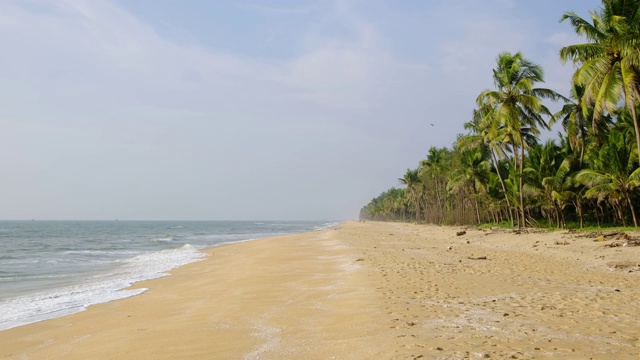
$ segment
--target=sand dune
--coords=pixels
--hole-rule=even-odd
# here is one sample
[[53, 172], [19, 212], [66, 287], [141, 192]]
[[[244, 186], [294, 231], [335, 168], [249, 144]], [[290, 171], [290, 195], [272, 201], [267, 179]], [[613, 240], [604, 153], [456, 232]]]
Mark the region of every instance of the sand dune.
[[172, 276], [136, 284], [151, 289], [142, 295], [91, 307], [82, 313], [0, 332], [0, 359], [440, 359], [495, 358], [640, 359], [640, 270], [640, 247], [609, 248], [591, 238], [562, 233], [531, 233], [518, 235], [504, 231], [466, 229], [466, 235], [455, 236], [462, 228], [386, 223], [345, 223], [335, 230], [273, 238], [213, 248], [206, 260], [174, 270]]

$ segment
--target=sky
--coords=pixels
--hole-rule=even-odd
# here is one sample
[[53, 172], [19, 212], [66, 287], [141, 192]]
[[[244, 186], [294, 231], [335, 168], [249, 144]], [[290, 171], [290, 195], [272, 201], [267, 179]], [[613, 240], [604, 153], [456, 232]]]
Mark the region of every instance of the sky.
[[491, 72], [500, 51], [519, 52], [545, 69], [545, 86], [567, 95], [573, 64], [562, 64], [557, 54], [562, 46], [582, 42], [560, 18], [568, 10], [585, 17], [601, 3], [594, 0], [405, 0], [236, 1], [160, 0], [59, 0], [55, 1], [5, 0], [0, 1], [0, 170], [0, 219], [239, 220], [343, 220], [357, 218], [360, 208], [382, 192], [395, 185], [408, 168], [415, 168], [431, 147], [451, 146], [471, 115], [478, 93], [493, 86]]

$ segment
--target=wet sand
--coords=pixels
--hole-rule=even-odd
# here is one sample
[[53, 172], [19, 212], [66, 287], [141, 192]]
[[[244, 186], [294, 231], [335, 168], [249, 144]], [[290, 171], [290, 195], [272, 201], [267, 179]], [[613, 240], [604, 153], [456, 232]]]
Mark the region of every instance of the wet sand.
[[[135, 284], [150, 289], [142, 295], [94, 306], [81, 313], [0, 332], [0, 359], [436, 359], [495, 358], [640, 359], [640, 270], [640, 247], [604, 247], [613, 241], [596, 242], [564, 232], [516, 234], [507, 231], [467, 229], [452, 227], [369, 222], [340, 224], [339, 229], [253, 241], [209, 249], [207, 259], [175, 269], [171, 276]], [[455, 234], [466, 229], [464, 236]]]

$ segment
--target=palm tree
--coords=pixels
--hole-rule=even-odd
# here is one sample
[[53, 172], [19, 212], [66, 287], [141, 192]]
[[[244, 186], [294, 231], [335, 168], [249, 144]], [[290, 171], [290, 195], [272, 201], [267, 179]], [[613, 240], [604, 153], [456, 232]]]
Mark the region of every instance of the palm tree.
[[469, 189], [473, 196], [475, 209], [476, 213], [477, 223], [481, 223], [478, 199], [481, 194], [486, 192], [490, 169], [490, 165], [480, 148], [464, 150], [461, 154], [459, 167], [453, 171], [452, 176], [447, 185], [447, 190], [452, 191], [458, 191], [465, 187]]
[[413, 203], [415, 210], [415, 218], [418, 223], [420, 220], [420, 190], [422, 183], [419, 174], [419, 169], [408, 169], [403, 178], [399, 178], [400, 183], [406, 185], [412, 204]]
[[636, 148], [640, 150], [640, 132], [636, 110], [636, 105], [640, 96], [639, 86], [640, 44], [640, 0], [603, 0], [603, 6], [598, 12], [591, 12], [591, 23], [572, 12], [567, 12], [562, 16], [561, 21], [568, 20], [574, 30], [578, 35], [586, 37], [587, 43], [572, 45], [560, 49], [560, 56], [563, 61], [571, 60], [579, 66], [574, 76], [574, 81], [585, 88], [585, 98], [594, 105], [592, 118], [597, 119], [606, 112], [613, 113], [621, 97], [632, 115], [636, 138]]
[[445, 166], [447, 151], [443, 148], [430, 147], [426, 159], [421, 161], [420, 164], [424, 172], [433, 179], [434, 183], [433, 189], [435, 193], [437, 205], [438, 206], [440, 221], [444, 219], [445, 208], [443, 191], [444, 185], [444, 181]]
[[635, 211], [631, 198], [636, 187], [640, 186], [640, 168], [636, 168], [634, 164], [637, 153], [633, 152], [624, 133], [618, 132], [610, 132], [607, 143], [600, 149], [598, 157], [593, 159], [592, 169], [586, 169], [579, 172], [576, 176], [577, 181], [589, 188], [584, 195], [588, 198], [608, 199], [616, 210], [624, 226], [626, 226], [626, 222], [621, 201], [626, 202], [631, 212], [635, 227], [638, 227]]
[[[592, 108], [588, 106], [585, 97], [585, 87], [574, 82], [572, 82], [571, 94], [570, 98], [576, 101], [568, 101], [562, 108], [550, 121], [548, 125], [553, 125], [558, 120], [560, 120], [563, 128], [567, 135], [570, 144], [573, 151], [579, 150], [579, 163], [582, 164], [584, 160], [587, 132], [587, 119], [593, 119], [592, 112]], [[594, 132], [598, 130], [597, 121], [593, 121], [592, 128]]]
[[514, 221], [510, 203], [505, 183], [499, 168], [499, 160], [507, 155], [505, 147], [506, 143], [503, 129], [490, 127], [488, 122], [483, 121], [484, 117], [480, 110], [473, 110], [472, 120], [464, 124], [464, 128], [471, 131], [471, 134], [459, 138], [458, 143], [458, 147], [464, 150], [476, 147], [484, 146], [488, 148], [491, 155], [494, 168], [501, 186], [502, 193], [506, 201], [508, 215], [512, 226], [514, 226]]
[[[558, 170], [563, 160], [562, 148], [556, 144], [554, 140], [549, 140], [542, 145], [537, 144], [531, 148], [526, 159], [527, 167], [525, 170], [529, 176], [527, 182], [530, 189], [535, 189], [541, 200], [540, 205], [546, 209], [551, 209], [555, 215], [558, 227], [561, 227], [560, 218], [561, 218], [560, 209], [554, 199], [553, 192], [559, 186], [552, 187], [549, 179], [558, 173]], [[551, 215], [549, 219], [551, 224]]]
[[401, 220], [405, 222], [406, 214], [406, 213], [410, 206], [410, 200], [407, 194], [407, 193], [406, 189], [398, 189], [399, 193], [399, 195], [396, 200], [396, 207], [400, 209], [401, 215]]
[[[542, 179], [542, 184], [545, 190], [545, 194], [549, 196], [554, 206], [556, 214], [556, 219], [557, 227], [566, 227], [566, 221], [564, 215], [564, 209], [569, 202], [575, 195], [570, 189], [573, 184], [570, 177], [568, 176], [571, 170], [571, 160], [567, 158], [560, 164], [555, 173]], [[581, 209], [577, 209], [581, 218], [581, 228], [582, 224]]]
[[539, 134], [539, 128], [549, 129], [542, 115], [553, 116], [542, 102], [543, 98], [556, 100], [563, 97], [549, 89], [533, 87], [536, 83], [543, 82], [543, 71], [541, 67], [524, 58], [520, 52], [513, 54], [504, 51], [497, 57], [497, 66], [493, 71], [495, 90], [485, 90], [478, 96], [477, 100], [480, 110], [484, 115], [490, 132], [496, 133], [498, 128], [504, 131], [505, 141], [509, 142], [519, 169], [519, 184], [520, 215], [519, 228], [525, 224], [525, 215], [523, 185], [524, 159], [526, 145], [525, 130], [535, 136]]

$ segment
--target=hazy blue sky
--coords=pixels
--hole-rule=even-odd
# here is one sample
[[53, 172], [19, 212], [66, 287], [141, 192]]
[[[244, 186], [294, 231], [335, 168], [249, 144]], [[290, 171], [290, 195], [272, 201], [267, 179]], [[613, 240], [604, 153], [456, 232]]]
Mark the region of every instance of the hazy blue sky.
[[544, 66], [548, 87], [566, 94], [572, 66], [560, 64], [557, 53], [561, 46], [578, 42], [567, 23], [558, 21], [564, 11], [572, 10], [585, 17], [601, 3], [595, 0], [287, 1], [84, 0], [36, 1], [0, 1], [0, 202], [0, 219], [354, 219], [362, 205], [395, 184], [408, 167], [415, 167], [431, 146], [450, 146], [469, 118], [479, 92], [492, 86], [491, 70], [500, 51], [522, 51], [527, 58]]

